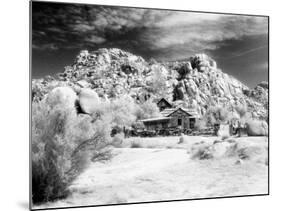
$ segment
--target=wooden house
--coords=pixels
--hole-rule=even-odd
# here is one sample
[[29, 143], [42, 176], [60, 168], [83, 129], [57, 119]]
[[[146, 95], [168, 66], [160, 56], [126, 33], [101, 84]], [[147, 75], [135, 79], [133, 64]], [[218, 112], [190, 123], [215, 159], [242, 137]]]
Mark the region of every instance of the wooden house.
[[195, 126], [196, 121], [199, 117], [199, 116], [195, 110], [188, 109], [182, 108], [168, 108], [161, 111], [161, 117], [146, 119], [140, 121], [144, 123], [144, 124], [147, 130], [158, 130], [172, 128], [177, 128], [183, 130], [189, 129], [193, 129]]

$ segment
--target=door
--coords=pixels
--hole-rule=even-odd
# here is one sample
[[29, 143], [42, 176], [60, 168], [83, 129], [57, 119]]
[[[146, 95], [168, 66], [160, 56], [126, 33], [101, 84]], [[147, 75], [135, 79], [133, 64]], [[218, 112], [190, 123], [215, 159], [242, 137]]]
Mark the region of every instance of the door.
[[178, 118], [178, 125], [177, 123], [178, 127], [180, 127], [182, 130], [183, 126], [183, 120], [180, 118]]
[[194, 129], [195, 125], [195, 118], [190, 118], [189, 121], [190, 125], [190, 129]]

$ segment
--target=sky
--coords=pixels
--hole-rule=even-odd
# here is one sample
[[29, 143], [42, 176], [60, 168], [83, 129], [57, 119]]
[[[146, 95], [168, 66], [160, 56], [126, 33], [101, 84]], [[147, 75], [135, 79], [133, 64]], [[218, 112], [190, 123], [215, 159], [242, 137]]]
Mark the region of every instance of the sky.
[[95, 5], [69, 4], [38, 2], [32, 2], [32, 78], [38, 78], [64, 71], [64, 67], [73, 63], [76, 56], [82, 50], [94, 51], [100, 48], [119, 48], [140, 56], [146, 59], [154, 58], [158, 61], [172, 61], [186, 59], [198, 53], [206, 53], [217, 61], [218, 68], [224, 72], [232, 75], [250, 87], [255, 87], [259, 82], [268, 80], [268, 18], [261, 16], [251, 16], [192, 12], [188, 11], [178, 11], [121, 7], [115, 7]]

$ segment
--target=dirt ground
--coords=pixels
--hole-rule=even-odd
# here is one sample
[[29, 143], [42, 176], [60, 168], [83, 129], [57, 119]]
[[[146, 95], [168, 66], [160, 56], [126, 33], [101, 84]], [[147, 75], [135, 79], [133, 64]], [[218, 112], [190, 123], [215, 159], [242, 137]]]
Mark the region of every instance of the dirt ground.
[[[82, 173], [73, 183], [70, 187], [71, 195], [66, 199], [42, 205], [36, 208], [57, 207], [80, 206], [125, 203], [168, 200], [187, 199], [211, 197], [234, 196], [243, 195], [266, 194], [268, 189], [268, 166], [263, 162], [259, 162], [249, 159], [241, 162], [237, 156], [225, 156], [220, 158], [206, 159], [202, 160], [198, 159], [192, 159], [192, 146], [202, 143], [210, 143], [217, 139], [217, 137], [193, 137], [188, 138], [184, 143], [178, 144], [179, 137], [137, 138], [139, 143], [136, 148], [131, 148], [130, 143], [136, 141], [136, 138], [125, 140], [122, 147], [113, 149], [113, 159], [104, 163], [92, 163], [87, 170]], [[267, 146], [267, 137], [245, 137], [234, 139], [238, 142], [242, 142], [249, 143], [256, 146]]]

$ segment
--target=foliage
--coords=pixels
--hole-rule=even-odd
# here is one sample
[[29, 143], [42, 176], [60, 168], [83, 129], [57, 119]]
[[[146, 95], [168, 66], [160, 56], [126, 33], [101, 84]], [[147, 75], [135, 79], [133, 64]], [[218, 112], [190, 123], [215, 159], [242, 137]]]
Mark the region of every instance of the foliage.
[[57, 81], [52, 78], [48, 79], [50, 78], [48, 76], [43, 79], [37, 80], [33, 80], [32, 83], [32, 101], [34, 102], [38, 102], [42, 100], [46, 94], [47, 94], [52, 90], [57, 87], [65, 86], [66, 84], [65, 82], [61, 81]]
[[145, 126], [143, 122], [139, 121], [138, 121], [134, 123], [133, 123], [132, 127], [135, 129], [145, 129]]
[[54, 200], [60, 198], [66, 197], [68, 193], [68, 186], [81, 172], [89, 163], [92, 156], [102, 157], [111, 152], [105, 150], [109, 142], [109, 130], [108, 123], [104, 117], [94, 120], [95, 124], [92, 123], [92, 118], [86, 115], [77, 115], [75, 108], [56, 100], [44, 100], [40, 102], [32, 104], [32, 141], [31, 145], [32, 157], [32, 197], [33, 203], [40, 203]]
[[163, 66], [156, 64], [151, 66], [152, 78], [150, 82], [149, 86], [151, 89], [152, 93], [153, 93], [159, 96], [163, 96], [165, 93], [166, 89], [167, 73], [166, 75], [165, 70], [164, 66]]
[[136, 116], [138, 120], [143, 119], [151, 118], [160, 116], [160, 112], [158, 107], [155, 102], [154, 104], [152, 101], [153, 100], [148, 100], [138, 106], [136, 113]]
[[119, 127], [127, 126], [131, 126], [134, 121], [135, 123], [136, 117], [136, 106], [134, 101], [130, 96], [126, 96], [126, 95], [120, 98], [113, 100], [110, 107], [110, 111], [112, 119], [112, 126], [121, 126]]
[[218, 106], [213, 106], [209, 107], [205, 115], [206, 123], [208, 125], [212, 125], [217, 122], [224, 122], [228, 120], [230, 116], [229, 115], [229, 111], [225, 108]]
[[119, 133], [115, 134], [115, 135], [112, 139], [112, 145], [116, 147], [120, 147], [121, 146], [124, 139], [124, 133]]
[[203, 160], [212, 159], [214, 157], [212, 153], [211, 148], [210, 146], [202, 146], [200, 147], [199, 147], [192, 149], [191, 153], [192, 153], [191, 157], [193, 158], [191, 159], [196, 159]]
[[195, 129], [197, 130], [201, 130], [206, 128], [206, 123], [207, 123], [206, 119], [201, 119], [195, 122]]
[[142, 147], [140, 143], [134, 141], [134, 142], [131, 143], [131, 148], [141, 148]]

